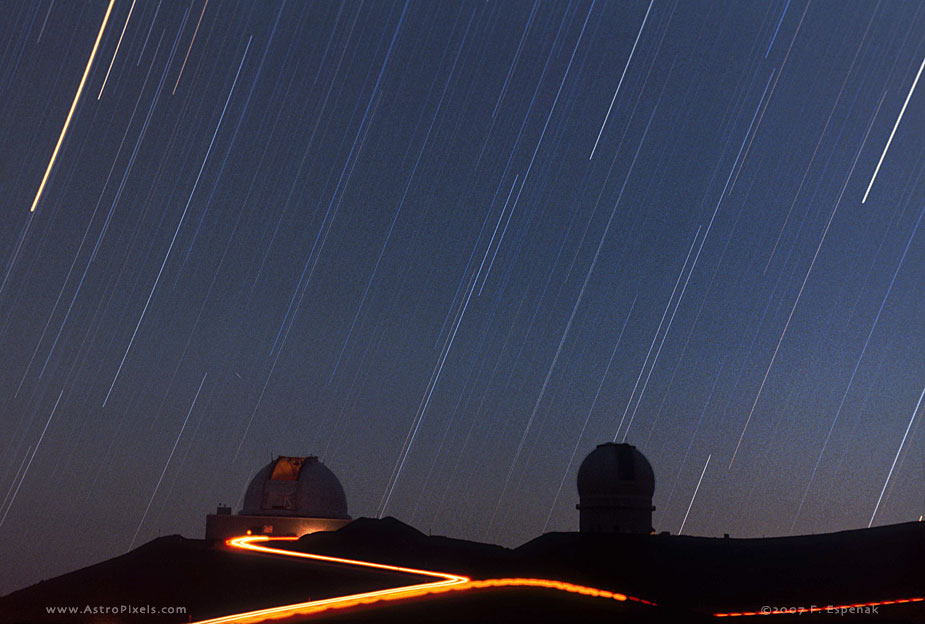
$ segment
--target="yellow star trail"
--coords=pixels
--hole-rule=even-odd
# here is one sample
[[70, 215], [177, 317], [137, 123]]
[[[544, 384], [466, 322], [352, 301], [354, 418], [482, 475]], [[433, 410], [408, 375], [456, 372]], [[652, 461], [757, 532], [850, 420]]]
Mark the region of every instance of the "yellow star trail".
[[88, 76], [98, 50], [101, 39], [107, 25], [115, 0], [110, 0], [97, 36], [80, 82], [49, 162], [30, 209], [30, 212], [34, 212], [42, 196], [45, 187], [57, 157], [84, 88]]

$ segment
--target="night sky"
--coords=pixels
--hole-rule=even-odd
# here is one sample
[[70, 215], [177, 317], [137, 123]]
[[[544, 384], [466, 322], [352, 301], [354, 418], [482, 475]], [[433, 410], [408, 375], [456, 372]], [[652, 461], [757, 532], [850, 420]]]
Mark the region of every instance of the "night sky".
[[831, 531], [918, 519], [925, 510], [925, 322], [925, 85], [916, 85], [925, 55], [925, 5], [918, 2], [740, 1], [370, 2], [116, 0], [46, 185], [38, 194], [108, 8], [106, 0], [0, 2], [0, 554], [0, 593], [123, 553], [159, 535], [203, 536], [205, 515], [222, 502], [238, 508], [249, 476], [275, 455], [316, 455], [341, 478], [353, 517], [392, 515], [427, 532], [515, 546], [549, 530], [577, 530], [575, 475], [581, 459], [600, 442], [627, 441], [647, 454], [656, 472], [656, 530], [739, 537]]

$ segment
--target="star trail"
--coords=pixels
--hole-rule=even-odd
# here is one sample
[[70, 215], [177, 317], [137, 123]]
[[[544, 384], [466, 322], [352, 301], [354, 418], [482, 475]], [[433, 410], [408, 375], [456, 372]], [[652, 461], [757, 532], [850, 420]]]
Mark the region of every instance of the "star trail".
[[353, 517], [391, 515], [432, 533], [516, 546], [544, 532], [577, 530], [576, 460], [610, 439], [633, 443], [648, 456], [656, 473], [655, 530], [736, 537], [813, 533], [916, 520], [925, 512], [925, 236], [919, 226], [925, 211], [925, 4], [912, 2], [598, 0], [473, 2], [38, 0], [0, 3], [0, 553], [0, 593], [116, 555], [162, 534], [202, 535], [203, 517], [222, 502], [238, 508], [251, 475], [272, 456], [317, 454], [342, 480]]

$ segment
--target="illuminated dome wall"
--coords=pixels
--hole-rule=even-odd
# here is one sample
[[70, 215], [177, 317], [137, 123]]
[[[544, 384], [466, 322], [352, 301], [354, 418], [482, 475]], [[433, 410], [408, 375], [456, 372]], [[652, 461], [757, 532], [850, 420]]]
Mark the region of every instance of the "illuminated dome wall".
[[244, 498], [244, 506], [240, 513], [248, 515], [267, 515], [315, 517], [349, 519], [344, 491], [337, 477], [314, 456], [306, 457], [280, 457], [268, 464], [257, 473], [249, 485]]

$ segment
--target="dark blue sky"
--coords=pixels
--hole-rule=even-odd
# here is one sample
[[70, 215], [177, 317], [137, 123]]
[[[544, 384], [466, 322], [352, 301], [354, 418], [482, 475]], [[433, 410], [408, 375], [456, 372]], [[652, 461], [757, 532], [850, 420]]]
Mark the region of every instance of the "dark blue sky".
[[0, 4], [0, 451], [0, 592], [112, 556], [161, 534], [202, 535], [205, 515], [221, 502], [237, 506], [250, 475], [275, 454], [317, 454], [342, 480], [353, 516], [392, 515], [432, 533], [515, 546], [547, 530], [576, 530], [574, 477], [581, 459], [599, 442], [624, 439], [646, 452], [657, 473], [655, 528], [704, 535], [756, 536], [827, 531], [918, 519], [925, 510], [925, 435], [919, 403], [925, 384], [925, 227], [925, 85], [913, 90], [925, 56], [925, 10], [919, 2], [458, 2], [354, 2], [116, 1], [58, 156], [34, 213], [30, 212], [106, 13], [107, 1]]

